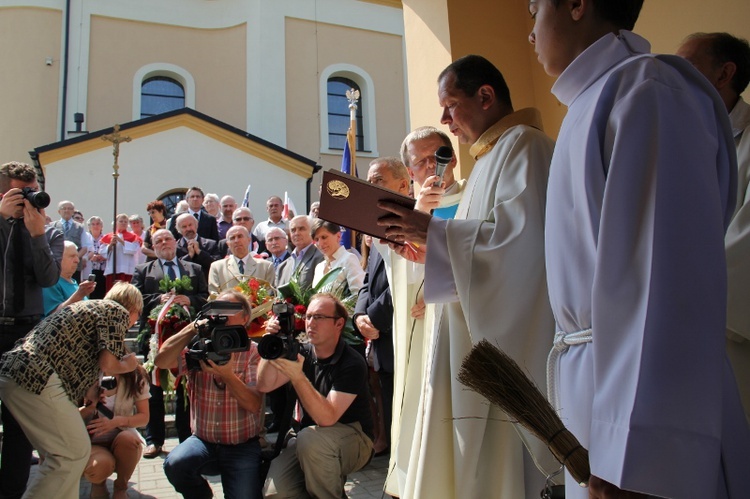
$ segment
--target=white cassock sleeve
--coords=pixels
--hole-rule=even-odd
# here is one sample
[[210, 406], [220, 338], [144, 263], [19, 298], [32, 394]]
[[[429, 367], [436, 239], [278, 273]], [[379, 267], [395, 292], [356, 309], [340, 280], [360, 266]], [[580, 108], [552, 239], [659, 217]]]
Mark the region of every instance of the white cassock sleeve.
[[[626, 489], [687, 497], [714, 497], [716, 483], [705, 483], [705, 478], [715, 474], [721, 460], [722, 388], [726, 362], [722, 338], [725, 327], [726, 272], [723, 237], [731, 180], [726, 164], [736, 168], [723, 144], [716, 145], [722, 139], [713, 114], [696, 121], [696, 108], [705, 110], [705, 101], [698, 106], [690, 92], [678, 92], [664, 84], [649, 79], [630, 90], [631, 94], [619, 99], [607, 118], [600, 118], [605, 165], [609, 163], [603, 194], [591, 297], [593, 340], [594, 393], [591, 411], [590, 453], [593, 473]], [[684, 486], [692, 480], [693, 495], [681, 495], [689, 490]], [[602, 151], [588, 151], [594, 156]]]

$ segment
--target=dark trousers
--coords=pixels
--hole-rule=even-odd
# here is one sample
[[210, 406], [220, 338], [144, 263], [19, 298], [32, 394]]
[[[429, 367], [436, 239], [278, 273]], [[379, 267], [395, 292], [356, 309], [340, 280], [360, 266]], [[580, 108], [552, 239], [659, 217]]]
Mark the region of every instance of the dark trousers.
[[[162, 387], [151, 384], [150, 389], [151, 397], [149, 400], [149, 411], [150, 409], [149, 421], [146, 429], [145, 436], [147, 443], [159, 446], [163, 446], [165, 440], [166, 432], [165, 422], [164, 391]], [[183, 385], [179, 384], [176, 391], [175, 410], [175, 423], [179, 441], [182, 442], [191, 436], [189, 400], [184, 391]]]
[[[96, 276], [95, 283], [96, 281], [96, 286], [93, 292], [89, 295], [89, 299], [103, 299], [106, 293], [106, 285], [105, 278], [103, 270], [92, 270], [92, 273]], [[88, 275], [83, 278], [87, 279]]]
[[386, 434], [386, 440], [390, 443], [390, 434], [392, 419], [393, 395], [393, 373], [389, 373], [382, 370], [377, 373], [379, 382], [381, 389], [381, 393], [383, 404], [383, 412], [384, 426]]
[[[6, 406], [3, 403], [2, 410], [3, 435], [2, 448], [2, 455], [0, 459], [0, 499], [14, 499], [21, 498], [26, 488], [30, 472], [30, 464], [33, 448], [16, 420]], [[25, 325], [0, 326], [0, 355], [12, 349], [17, 339], [21, 338], [33, 328], [34, 324], [23, 324]]]
[[287, 402], [287, 392], [286, 385], [282, 385], [282, 386], [268, 393], [268, 400], [269, 406], [273, 414], [273, 419], [271, 423], [267, 422], [266, 426], [275, 425], [278, 429], [282, 424], [282, 419], [285, 406]]

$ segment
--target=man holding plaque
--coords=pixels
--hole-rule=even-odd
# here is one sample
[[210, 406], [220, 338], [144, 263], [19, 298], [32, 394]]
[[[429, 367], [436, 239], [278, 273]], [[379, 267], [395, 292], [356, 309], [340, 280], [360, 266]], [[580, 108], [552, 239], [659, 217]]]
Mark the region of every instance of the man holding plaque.
[[[506, 83], [497, 68], [480, 56], [468, 55], [452, 63], [439, 75], [439, 101], [443, 111], [441, 120], [462, 143], [471, 144], [470, 152], [476, 160], [454, 219], [449, 221], [390, 203], [379, 203], [393, 214], [380, 220], [389, 238], [411, 243], [396, 251], [414, 261], [425, 261], [425, 302], [435, 303], [434, 330], [424, 363], [425, 377], [419, 403], [420, 417], [414, 431], [410, 464], [398, 490], [387, 490], [402, 497], [537, 497], [544, 484], [544, 475], [538, 471], [508, 417], [482, 397], [465, 389], [456, 378], [462, 360], [476, 342], [487, 338], [513, 357], [544, 390], [545, 363], [554, 323], [547, 296], [544, 256], [544, 224], [545, 196], [553, 142], [541, 130], [540, 114], [534, 108], [514, 111]], [[553, 458], [539, 441], [529, 439], [535, 458], [552, 471]], [[442, 191], [437, 175], [425, 179], [428, 190]]]

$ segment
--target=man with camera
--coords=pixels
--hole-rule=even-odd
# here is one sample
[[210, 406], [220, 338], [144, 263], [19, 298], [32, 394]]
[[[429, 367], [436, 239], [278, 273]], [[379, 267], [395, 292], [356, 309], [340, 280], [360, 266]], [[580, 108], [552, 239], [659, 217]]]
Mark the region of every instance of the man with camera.
[[[341, 335], [348, 316], [346, 309], [334, 295], [321, 293], [312, 297], [307, 309], [305, 321], [309, 344], [300, 345], [301, 355], [291, 346], [281, 349], [282, 355], [275, 359], [262, 359], [258, 369], [258, 391], [269, 392], [290, 381], [301, 405], [300, 431], [272, 463], [263, 490], [265, 497], [283, 498], [316, 497], [341, 497], [344, 489], [345, 476], [364, 467], [371, 460], [373, 428], [368, 398], [367, 368], [364, 358], [344, 342]], [[271, 319], [267, 330], [287, 336], [289, 331], [280, 331], [279, 320]]]
[[[35, 170], [28, 164], [17, 162], [9, 162], [0, 167], [0, 242], [0, 278], [2, 293], [2, 303], [0, 307], [0, 355], [10, 350], [18, 339], [24, 336], [38, 323], [43, 312], [42, 288], [56, 284], [60, 275], [60, 262], [63, 251], [63, 234], [52, 227], [45, 227], [46, 217], [43, 208], [49, 205], [49, 197], [45, 192], [40, 192]], [[32, 448], [24, 433], [8, 409], [3, 404], [2, 411], [3, 435], [2, 458], [0, 462], [0, 497], [21, 497], [28, 481]]]
[[[144, 309], [141, 319], [141, 328], [145, 327], [150, 313], [155, 307], [166, 302], [174, 295], [174, 303], [181, 306], [192, 307], [197, 311], [204, 305], [208, 296], [207, 282], [199, 264], [178, 260], [176, 254], [176, 240], [168, 229], [159, 229], [152, 236], [152, 245], [157, 259], [135, 267], [132, 283], [143, 293]], [[147, 446], [144, 452], [144, 457], [150, 459], [158, 456], [164, 443], [166, 431], [164, 420], [165, 413], [162, 387], [151, 384], [150, 415], [146, 433]], [[179, 440], [182, 441], [190, 437], [189, 414], [185, 406], [183, 389], [181, 385], [176, 389], [175, 420]], [[160, 289], [160, 282], [166, 275], [172, 280], [187, 276], [191, 279], [192, 290], [184, 290], [181, 294], [167, 293]], [[145, 345], [140, 345], [144, 355], [148, 355], [149, 345], [147, 340]]]
[[[261, 449], [259, 444], [262, 398], [255, 386], [259, 357], [255, 344], [249, 344], [249, 350], [232, 352], [228, 360], [211, 360], [216, 357], [212, 352], [197, 362], [199, 368], [187, 370], [195, 361], [194, 344], [207, 336], [214, 336], [211, 324], [224, 322], [222, 327], [236, 326], [247, 339], [244, 329], [250, 323], [251, 305], [242, 293], [232, 289], [221, 293], [213, 305], [228, 302], [240, 304], [242, 309], [233, 315], [211, 318], [206, 327], [195, 321], [165, 341], [155, 359], [156, 366], [165, 369], [179, 366], [181, 372], [187, 375], [193, 435], [171, 451], [164, 463], [165, 474], [177, 492], [192, 498], [212, 498], [211, 487], [201, 475], [221, 475], [225, 498], [260, 498], [260, 477]], [[197, 357], [204, 357], [205, 349]]]

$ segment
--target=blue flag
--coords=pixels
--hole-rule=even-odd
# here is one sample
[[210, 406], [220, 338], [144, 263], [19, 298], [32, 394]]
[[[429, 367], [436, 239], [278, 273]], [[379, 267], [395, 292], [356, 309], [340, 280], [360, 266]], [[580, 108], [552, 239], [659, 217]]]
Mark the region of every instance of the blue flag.
[[[355, 159], [354, 138], [355, 140], [353, 131], [350, 127], [347, 133], [347, 139], [345, 142], [341, 168], [342, 172], [350, 175], [357, 176]], [[352, 242], [352, 232], [347, 228], [342, 227], [342, 232], [341, 243], [345, 248], [350, 249]]]

